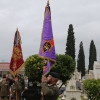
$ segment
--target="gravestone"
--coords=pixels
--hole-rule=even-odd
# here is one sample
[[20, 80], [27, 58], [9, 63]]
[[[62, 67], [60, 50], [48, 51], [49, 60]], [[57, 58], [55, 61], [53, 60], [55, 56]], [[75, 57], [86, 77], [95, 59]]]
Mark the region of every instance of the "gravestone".
[[81, 100], [81, 81], [80, 83], [81, 77], [81, 73], [78, 72], [76, 68], [73, 76], [70, 81], [67, 82], [66, 93], [66, 99], [64, 100]]
[[100, 79], [100, 61], [94, 61], [93, 72], [95, 80], [96, 79]]

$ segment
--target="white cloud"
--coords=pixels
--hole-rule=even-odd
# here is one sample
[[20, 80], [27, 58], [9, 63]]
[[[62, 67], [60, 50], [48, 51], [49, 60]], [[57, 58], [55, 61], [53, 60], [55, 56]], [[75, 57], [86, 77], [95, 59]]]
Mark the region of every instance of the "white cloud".
[[[38, 53], [40, 44], [42, 28], [43, 27], [44, 13], [45, 8], [47, 0], [43, 0], [0, 0], [0, 47], [0, 61], [10, 61], [10, 60], [12, 53], [13, 47], [14, 35], [17, 27], [18, 25], [19, 29], [22, 39], [23, 44], [22, 45], [24, 59], [25, 59], [30, 55]], [[100, 6], [99, 7], [100, 1], [100, 0], [68, 0], [51, 0], [50, 2], [52, 18], [52, 22], [54, 38], [56, 50], [56, 53], [65, 53], [65, 47], [67, 37], [67, 33], [69, 24], [73, 24], [75, 34], [76, 42], [76, 56], [77, 56], [79, 49], [79, 44], [82, 40], [83, 41], [85, 53], [86, 55], [86, 66], [88, 66], [88, 58], [89, 46], [92, 39], [93, 39], [97, 48], [98, 60], [100, 60], [100, 49], [99, 44], [100, 40], [99, 37], [100, 27], [99, 29], [100, 23], [100, 16], [99, 12]]]

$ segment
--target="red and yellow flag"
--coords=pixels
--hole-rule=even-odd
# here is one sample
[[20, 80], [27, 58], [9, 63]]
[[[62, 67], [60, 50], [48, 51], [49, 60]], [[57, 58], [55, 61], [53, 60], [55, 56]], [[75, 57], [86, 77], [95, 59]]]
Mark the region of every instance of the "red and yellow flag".
[[13, 51], [11, 59], [9, 68], [9, 72], [14, 76], [18, 73], [18, 71], [22, 69], [23, 66], [24, 68], [24, 62], [22, 53], [21, 44], [21, 39], [20, 34], [18, 30], [18, 28], [16, 32], [15, 31], [14, 43], [13, 47]]

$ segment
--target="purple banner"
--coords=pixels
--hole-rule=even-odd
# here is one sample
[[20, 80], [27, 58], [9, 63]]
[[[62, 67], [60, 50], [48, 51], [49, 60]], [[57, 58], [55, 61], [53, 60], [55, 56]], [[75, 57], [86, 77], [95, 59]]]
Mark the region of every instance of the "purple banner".
[[43, 75], [49, 71], [50, 71], [51, 68], [50, 67], [56, 63], [56, 57], [55, 48], [53, 36], [52, 27], [51, 20], [51, 16], [50, 7], [48, 3], [45, 9], [44, 23], [43, 28], [42, 36], [40, 48], [39, 55], [41, 57], [48, 60], [47, 63], [48, 61], [46, 69], [43, 73]]

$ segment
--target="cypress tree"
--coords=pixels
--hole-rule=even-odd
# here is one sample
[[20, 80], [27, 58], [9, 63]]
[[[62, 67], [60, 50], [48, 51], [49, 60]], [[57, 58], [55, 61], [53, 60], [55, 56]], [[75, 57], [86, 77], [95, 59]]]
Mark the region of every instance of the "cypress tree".
[[73, 25], [71, 24], [70, 23], [68, 30], [68, 34], [66, 46], [66, 50], [65, 54], [67, 54], [73, 58], [75, 61], [75, 41], [73, 29]]
[[82, 77], [85, 76], [85, 56], [83, 46], [83, 44], [81, 40], [79, 48], [79, 52], [77, 62], [77, 66], [78, 72], [81, 72], [81, 75]]
[[95, 43], [94, 46], [94, 61], [97, 61], [97, 53]]
[[94, 61], [97, 61], [97, 54], [95, 45], [93, 40], [91, 40], [89, 52], [89, 62], [88, 71], [91, 70], [93, 70], [93, 67]]

